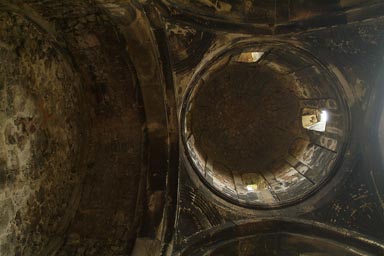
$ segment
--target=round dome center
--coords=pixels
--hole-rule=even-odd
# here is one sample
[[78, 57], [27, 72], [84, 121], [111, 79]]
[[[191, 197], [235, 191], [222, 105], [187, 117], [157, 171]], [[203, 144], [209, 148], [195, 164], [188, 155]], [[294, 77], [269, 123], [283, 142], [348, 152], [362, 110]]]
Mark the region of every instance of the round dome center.
[[294, 138], [302, 133], [298, 99], [286, 84], [292, 83], [282, 75], [277, 75], [271, 70], [265, 66], [234, 62], [213, 75], [197, 92], [192, 102], [192, 107], [190, 111], [192, 120], [191, 125], [191, 132], [195, 134], [196, 142], [195, 146], [198, 151], [217, 162], [231, 169], [241, 172], [263, 172], [273, 163], [285, 157]]

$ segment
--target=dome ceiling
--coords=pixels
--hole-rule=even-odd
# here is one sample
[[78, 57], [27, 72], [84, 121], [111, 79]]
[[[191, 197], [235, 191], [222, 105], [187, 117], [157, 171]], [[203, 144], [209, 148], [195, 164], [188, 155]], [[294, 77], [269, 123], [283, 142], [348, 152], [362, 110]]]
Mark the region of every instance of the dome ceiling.
[[[335, 164], [343, 153], [344, 144], [348, 134], [348, 111], [345, 106], [341, 86], [324, 67], [308, 54], [286, 44], [264, 42], [262, 46], [237, 49], [224, 53], [218, 63], [211, 63], [212, 68], [207, 68], [204, 74], [199, 74], [194, 77], [196, 84], [192, 84], [184, 105], [184, 140], [192, 163], [203, 180], [225, 197], [237, 202], [252, 206], [272, 207], [282, 205], [302, 199], [315, 190], [332, 175]], [[320, 127], [321, 118], [324, 124]]]

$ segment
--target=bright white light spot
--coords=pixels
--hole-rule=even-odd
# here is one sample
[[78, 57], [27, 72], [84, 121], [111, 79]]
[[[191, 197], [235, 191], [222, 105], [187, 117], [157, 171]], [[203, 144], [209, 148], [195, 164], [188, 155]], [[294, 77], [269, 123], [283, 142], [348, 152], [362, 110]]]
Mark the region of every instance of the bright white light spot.
[[327, 122], [328, 120], [328, 112], [324, 110], [321, 112], [321, 120], [319, 121], [323, 122]]
[[257, 190], [257, 185], [255, 184], [250, 184], [252, 185], [247, 185], [246, 187], [247, 191], [253, 191]]

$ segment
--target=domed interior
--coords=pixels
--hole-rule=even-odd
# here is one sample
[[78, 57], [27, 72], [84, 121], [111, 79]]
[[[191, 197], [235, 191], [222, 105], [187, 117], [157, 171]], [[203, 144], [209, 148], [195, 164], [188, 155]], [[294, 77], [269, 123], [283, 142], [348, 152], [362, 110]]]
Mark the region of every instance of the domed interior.
[[192, 164], [204, 182], [227, 198], [238, 202], [252, 205], [275, 206], [295, 201], [309, 194], [321, 185], [331, 173], [338, 157], [342, 150], [346, 127], [346, 112], [342, 99], [336, 96], [338, 90], [328, 71], [302, 51], [277, 45], [269, 48], [259, 48], [247, 49], [226, 55], [201, 76], [197, 84], [192, 85], [186, 104], [184, 120], [184, 136]]
[[[103, 256], [126, 255], [231, 255], [244, 254], [319, 255], [319, 253], [343, 255], [343, 251], [356, 249], [360, 254], [379, 255], [384, 249], [384, 220], [382, 216], [384, 192], [384, 112], [377, 134], [379, 116], [383, 110], [384, 84], [383, 48], [384, 40], [384, 1], [372, 0], [337, 1], [327, 0], [258, 1], [254, 0], [169, 0], [147, 1], [2, 0], [0, 4], [0, 256], [69, 255]], [[328, 247], [322, 239], [341, 244], [343, 248]], [[371, 246], [381, 250], [370, 253], [360, 253]], [[313, 250], [305, 250], [312, 244], [319, 246]], [[322, 188], [314, 197], [307, 197]], [[296, 236], [283, 235], [297, 232]]]

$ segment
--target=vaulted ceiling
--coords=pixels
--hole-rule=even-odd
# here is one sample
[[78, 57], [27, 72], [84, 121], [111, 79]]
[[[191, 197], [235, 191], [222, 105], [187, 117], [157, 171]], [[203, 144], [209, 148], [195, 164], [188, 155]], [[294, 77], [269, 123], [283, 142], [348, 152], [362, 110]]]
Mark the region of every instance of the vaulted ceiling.
[[[180, 0], [133, 1], [125, 0], [1, 0], [0, 5], [0, 255], [174, 255], [254, 255], [255, 250], [270, 255], [297, 255], [297, 248], [306, 248], [303, 253], [337, 252], [343, 256], [358, 250], [373, 254], [384, 251], [384, 176], [382, 167], [384, 22], [384, 4], [375, 0], [328, 1]], [[280, 244], [273, 253], [271, 249], [276, 243]]]

